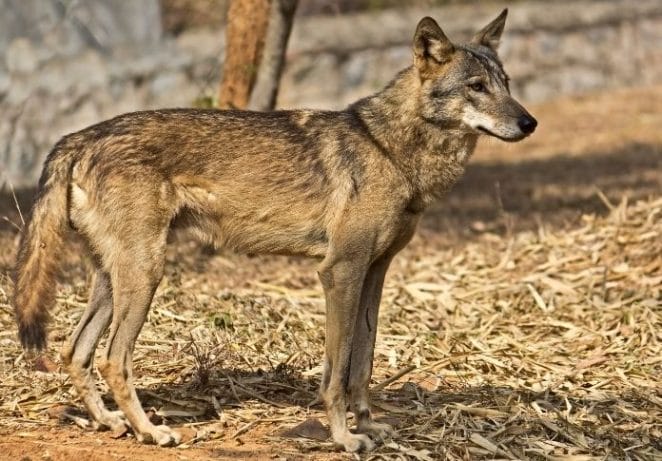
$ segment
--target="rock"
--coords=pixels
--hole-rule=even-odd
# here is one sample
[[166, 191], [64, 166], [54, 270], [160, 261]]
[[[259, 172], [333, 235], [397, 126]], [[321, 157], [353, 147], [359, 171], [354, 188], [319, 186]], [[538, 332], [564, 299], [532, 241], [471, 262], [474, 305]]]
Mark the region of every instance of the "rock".
[[9, 74], [0, 69], [0, 103], [4, 98], [5, 96], [8, 92], [10, 88], [10, 81]]
[[38, 67], [39, 61], [36, 49], [32, 45], [29, 39], [22, 37], [20, 37], [13, 40], [6, 49], [5, 64], [10, 73], [17, 74], [28, 74], [35, 71]]
[[178, 89], [186, 86], [187, 82], [185, 77], [182, 73], [174, 72], [165, 72], [167, 73], [158, 74], [150, 84], [150, 91], [154, 97], [161, 97], [169, 93], [176, 93]]

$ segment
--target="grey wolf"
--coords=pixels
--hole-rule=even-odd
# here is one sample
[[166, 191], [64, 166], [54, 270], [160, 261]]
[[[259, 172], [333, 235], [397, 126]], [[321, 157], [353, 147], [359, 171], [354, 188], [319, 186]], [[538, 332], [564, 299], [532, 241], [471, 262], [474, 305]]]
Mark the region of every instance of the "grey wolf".
[[[452, 43], [432, 18], [422, 18], [413, 38], [413, 65], [401, 71], [385, 89], [340, 111], [301, 110], [264, 112], [177, 109], [128, 113], [61, 138], [47, 158], [30, 220], [21, 237], [15, 276], [15, 308], [20, 340], [27, 349], [41, 349], [45, 347], [48, 311], [54, 303], [54, 278], [58, 268], [58, 253], [72, 232], [82, 237], [93, 257], [95, 272], [88, 305], [62, 354], [71, 379], [98, 428], [123, 429], [128, 423], [140, 441], [163, 445], [178, 444], [180, 435], [165, 425], [155, 426], [147, 419], [132, 383], [132, 351], [163, 273], [166, 242], [170, 232], [177, 229], [189, 232], [204, 242], [245, 252], [303, 255], [319, 259], [318, 273], [325, 293], [327, 316], [320, 396], [325, 404], [333, 440], [348, 451], [372, 450], [376, 440], [391, 435], [392, 428], [373, 419], [368, 394], [382, 285], [391, 260], [411, 240], [423, 211], [458, 180], [481, 134], [516, 142], [534, 132], [537, 122], [510, 94], [508, 79], [496, 51], [506, 20], [506, 10], [465, 44]], [[120, 410], [112, 413], [103, 403], [91, 373], [96, 345], [108, 329], [108, 340], [99, 367]], [[351, 433], [346, 420], [347, 406], [356, 414], [357, 428]]]

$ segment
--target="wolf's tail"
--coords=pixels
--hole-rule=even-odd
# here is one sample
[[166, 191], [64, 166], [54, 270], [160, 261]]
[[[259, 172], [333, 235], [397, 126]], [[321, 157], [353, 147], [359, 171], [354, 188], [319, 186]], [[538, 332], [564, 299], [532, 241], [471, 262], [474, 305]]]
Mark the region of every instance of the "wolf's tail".
[[14, 303], [20, 341], [24, 348], [42, 350], [46, 344], [46, 325], [49, 319], [49, 311], [55, 303], [56, 278], [61, 248], [65, 242], [69, 227], [68, 204], [68, 191], [72, 168], [77, 149], [71, 137], [67, 137], [58, 142], [47, 158], [39, 183], [39, 188], [29, 222], [23, 230], [20, 241], [14, 278]]

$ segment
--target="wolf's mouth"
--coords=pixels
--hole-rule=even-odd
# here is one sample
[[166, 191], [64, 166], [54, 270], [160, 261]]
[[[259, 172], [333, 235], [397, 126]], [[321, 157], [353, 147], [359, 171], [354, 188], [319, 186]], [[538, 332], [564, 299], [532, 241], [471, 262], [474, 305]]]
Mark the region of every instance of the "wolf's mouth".
[[482, 126], [478, 126], [477, 129], [490, 136], [492, 136], [506, 142], [516, 142], [521, 140], [528, 136], [527, 134], [523, 133], [520, 135], [516, 137], [511, 138], [507, 138], [499, 135], [487, 129]]

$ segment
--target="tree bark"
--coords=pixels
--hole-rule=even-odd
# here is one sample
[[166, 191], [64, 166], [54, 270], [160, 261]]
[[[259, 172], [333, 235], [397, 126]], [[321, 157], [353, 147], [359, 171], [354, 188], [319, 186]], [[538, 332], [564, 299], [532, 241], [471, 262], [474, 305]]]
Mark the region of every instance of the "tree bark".
[[275, 108], [281, 74], [284, 66], [286, 51], [298, 0], [271, 0], [271, 9], [264, 47], [254, 87], [251, 93], [248, 108], [252, 110], [264, 111], [271, 110]]
[[265, 42], [271, 9], [270, 7], [273, 0], [231, 0], [228, 11], [226, 33], [226, 49], [225, 60], [223, 64], [223, 74], [218, 97], [218, 107], [225, 109], [235, 108], [242, 109], [247, 107], [260, 63]]

